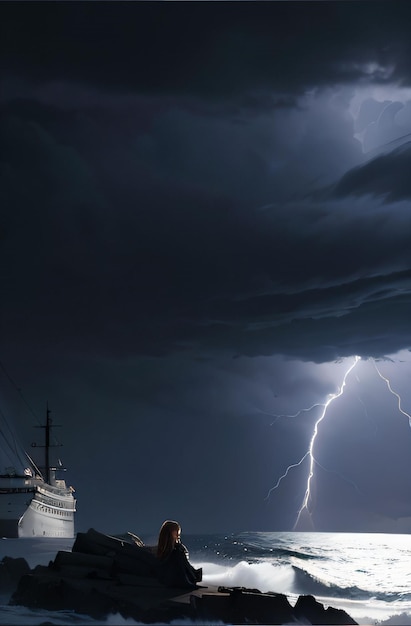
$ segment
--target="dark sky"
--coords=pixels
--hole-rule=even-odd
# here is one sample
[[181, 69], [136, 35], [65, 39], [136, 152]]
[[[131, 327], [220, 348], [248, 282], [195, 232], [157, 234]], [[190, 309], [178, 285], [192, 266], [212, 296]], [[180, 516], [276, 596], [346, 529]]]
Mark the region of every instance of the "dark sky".
[[[1, 85], [0, 272], [0, 360], [21, 393], [1, 371], [1, 402], [10, 420], [26, 423], [21, 435], [26, 445], [38, 435], [20, 393], [41, 420], [49, 400], [70, 484], [75, 486], [78, 499], [77, 530], [156, 532], [165, 518], [179, 519], [185, 532], [292, 529], [303, 504], [310, 466], [310, 450], [313, 456], [308, 509], [299, 518], [298, 529], [411, 532], [411, 389], [411, 6], [408, 0], [344, 2], [0, 2]], [[343, 394], [330, 403], [321, 422], [322, 408], [339, 390], [356, 354], [362, 357], [347, 378]]]

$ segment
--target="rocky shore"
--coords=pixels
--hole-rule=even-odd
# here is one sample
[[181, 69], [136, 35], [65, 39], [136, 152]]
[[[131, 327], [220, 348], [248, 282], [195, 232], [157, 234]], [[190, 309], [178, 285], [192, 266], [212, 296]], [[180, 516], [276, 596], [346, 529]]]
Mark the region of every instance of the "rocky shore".
[[331, 607], [326, 607], [310, 595], [300, 596], [293, 607], [285, 595], [272, 592], [263, 594], [257, 589], [217, 587], [197, 585], [196, 589], [167, 588], [156, 579], [156, 560], [152, 548], [144, 546], [139, 547], [130, 540], [108, 536], [91, 529], [86, 533], [79, 533], [71, 551], [59, 551], [48, 566], [37, 565], [34, 569], [30, 569], [25, 559], [4, 557], [0, 565], [0, 585], [3, 592], [9, 591], [11, 595], [9, 605], [22, 605], [34, 609], [57, 610], [69, 610], [101, 620], [112, 613], [149, 624], [174, 622], [187, 619], [200, 623], [217, 621], [229, 624], [287, 624], [291, 623], [310, 624], [345, 625], [357, 624], [345, 611]]

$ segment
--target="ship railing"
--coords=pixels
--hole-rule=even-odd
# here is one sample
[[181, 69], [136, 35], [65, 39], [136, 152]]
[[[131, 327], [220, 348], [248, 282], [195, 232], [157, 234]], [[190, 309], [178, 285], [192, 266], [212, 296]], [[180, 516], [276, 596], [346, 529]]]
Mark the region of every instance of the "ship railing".
[[51, 506], [69, 510], [73, 508], [74, 504], [73, 499], [69, 500], [60, 498], [59, 499], [47, 496], [41, 493], [37, 492], [36, 491], [37, 495], [34, 500], [41, 502], [46, 505], [51, 505]]
[[57, 487], [47, 484], [47, 488], [43, 485], [38, 485], [37, 488], [41, 493], [43, 493], [47, 494], [47, 492], [66, 497], [71, 499], [72, 497], [72, 492], [70, 488], [64, 487]]
[[33, 498], [32, 502], [31, 500], [31, 505], [36, 505], [39, 510], [46, 510], [47, 508], [52, 509], [57, 512], [72, 512], [72, 513], [76, 512], [76, 509], [74, 504], [72, 508], [61, 507], [49, 504], [50, 503], [45, 503], [36, 499], [37, 498]]

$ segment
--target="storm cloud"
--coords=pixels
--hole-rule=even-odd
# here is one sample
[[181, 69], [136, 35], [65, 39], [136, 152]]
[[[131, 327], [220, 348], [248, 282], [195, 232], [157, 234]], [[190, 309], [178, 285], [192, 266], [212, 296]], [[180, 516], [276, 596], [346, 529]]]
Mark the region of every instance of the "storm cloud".
[[[1, 339], [2, 359], [39, 404], [45, 386], [71, 425], [70, 444], [82, 433], [73, 471], [84, 492], [93, 490], [89, 467], [103, 467], [108, 439], [114, 447], [106, 456], [131, 476], [135, 465], [148, 476], [137, 497], [151, 503], [143, 522], [147, 526], [159, 518], [185, 515], [194, 527], [289, 528], [301, 502], [304, 481], [276, 493], [282, 513], [263, 499], [285, 467], [304, 456], [315, 416], [304, 420], [270, 420], [270, 415], [291, 414], [328, 396], [341, 382], [347, 360], [360, 355], [364, 373], [375, 359], [406, 359], [411, 343], [410, 154], [411, 68], [409, 61], [411, 11], [406, 2], [325, 2], [215, 3], [1, 3], [0, 178]], [[385, 513], [370, 472], [357, 468], [341, 492], [342, 528], [397, 527], [395, 519], [411, 517], [401, 494], [409, 487], [406, 461], [402, 472], [395, 474], [390, 510]], [[167, 499], [166, 469], [171, 462], [185, 476], [193, 507], [190, 511], [183, 493], [173, 502]], [[334, 484], [322, 477], [316, 524], [327, 530], [337, 523], [326, 502]], [[328, 467], [337, 456], [338, 438], [331, 433], [322, 464]], [[347, 419], [341, 429], [358, 426], [358, 440], [363, 442], [370, 423]], [[96, 494], [85, 507], [84, 521], [101, 507]], [[155, 441], [156, 465], [149, 465], [154, 452], [138, 442], [140, 432], [144, 441]], [[359, 447], [371, 468], [376, 448]], [[392, 431], [393, 440], [406, 440], [402, 425]], [[367, 495], [359, 502], [350, 486], [353, 482]], [[243, 501], [229, 487], [235, 482], [242, 485]], [[127, 504], [125, 518], [133, 517], [138, 504]], [[179, 457], [179, 442], [187, 437], [184, 454]], [[341, 475], [350, 474], [341, 457]], [[387, 427], [375, 417], [381, 435]], [[117, 510], [125, 499], [119, 490]]]

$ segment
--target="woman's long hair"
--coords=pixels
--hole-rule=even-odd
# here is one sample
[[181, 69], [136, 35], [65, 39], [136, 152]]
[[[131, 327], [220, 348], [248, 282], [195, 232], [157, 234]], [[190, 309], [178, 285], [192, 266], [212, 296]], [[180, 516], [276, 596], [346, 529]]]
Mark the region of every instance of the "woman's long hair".
[[174, 529], [181, 532], [181, 528], [179, 523], [175, 521], [171, 520], [166, 520], [162, 525], [160, 531], [158, 540], [157, 551], [157, 558], [163, 559], [167, 557], [174, 548], [175, 544], [175, 540], [171, 533]]

